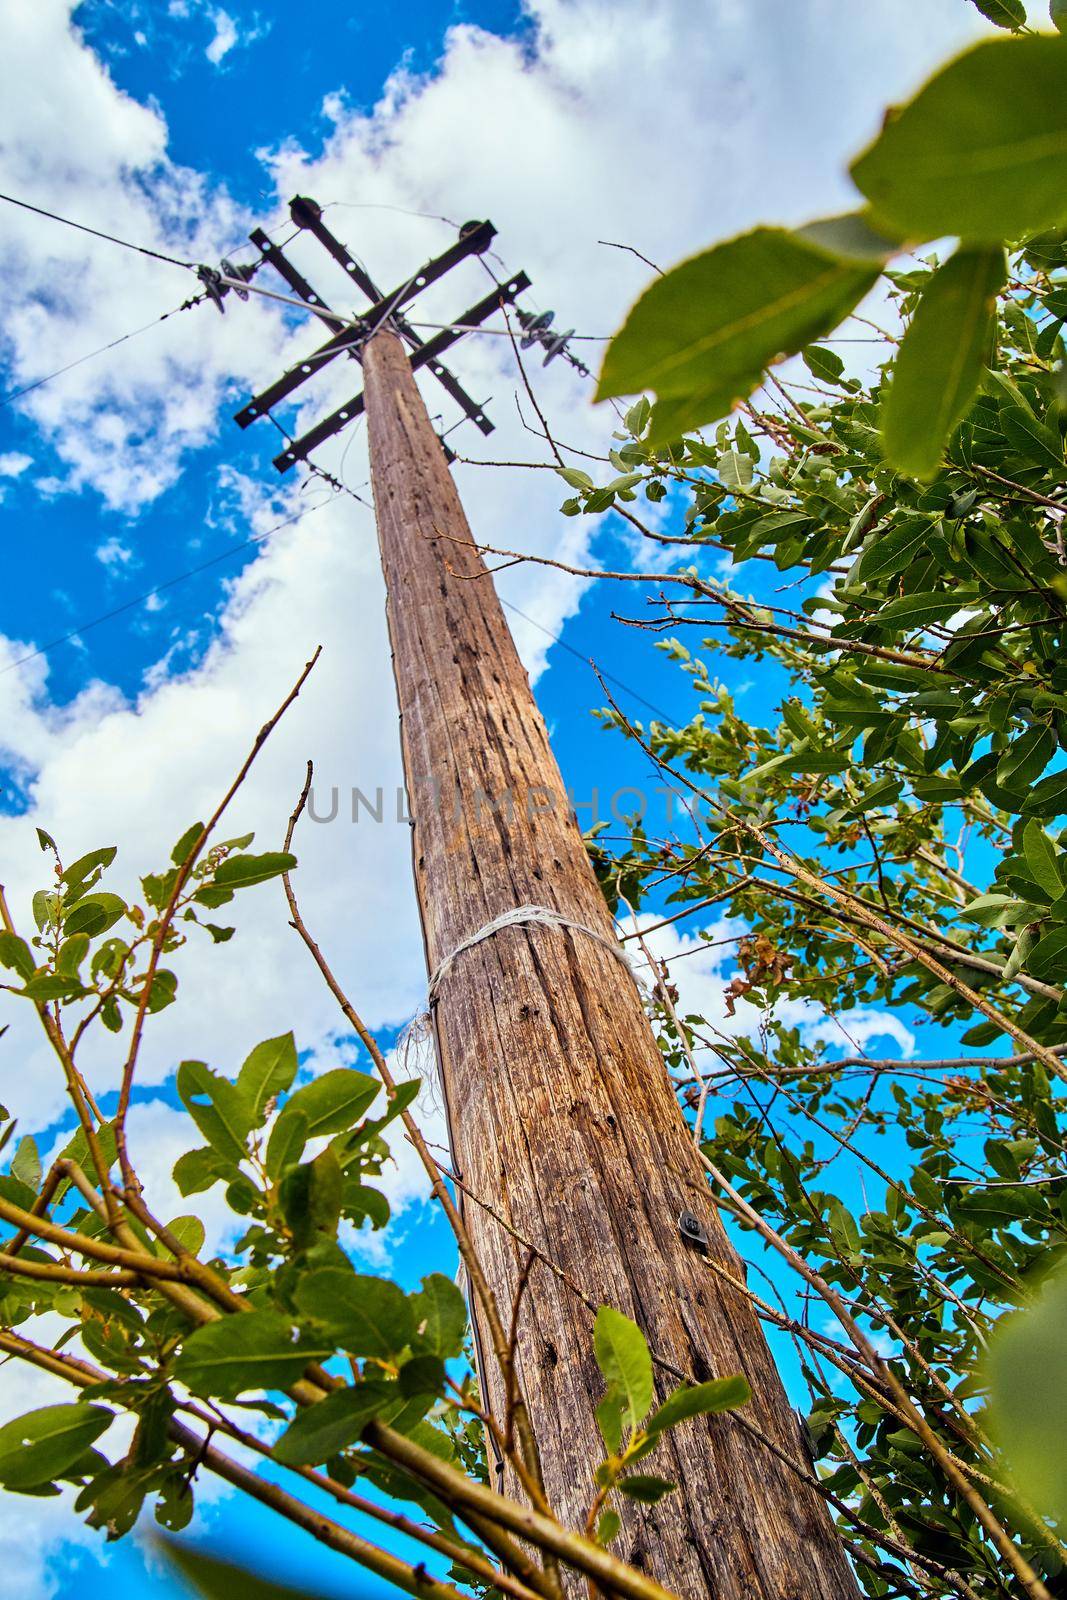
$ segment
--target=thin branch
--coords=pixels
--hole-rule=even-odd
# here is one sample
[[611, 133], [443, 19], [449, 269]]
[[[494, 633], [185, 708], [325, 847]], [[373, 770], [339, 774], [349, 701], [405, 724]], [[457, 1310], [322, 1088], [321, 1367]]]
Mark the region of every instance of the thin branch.
[[298, 696], [321, 654], [320, 645], [305, 665], [293, 687], [276, 711], [260, 729], [245, 761], [211, 817], [203, 827], [179, 868], [171, 894], [158, 922], [132, 1031], [130, 1047], [123, 1069], [118, 1105], [114, 1121], [117, 1151], [124, 1184], [128, 1191], [136, 1193], [139, 1185], [128, 1156], [125, 1128], [137, 1059], [152, 987], [163, 945], [173, 920], [182, 891], [212, 832], [241, 786], [264, 745], [274, 729]]

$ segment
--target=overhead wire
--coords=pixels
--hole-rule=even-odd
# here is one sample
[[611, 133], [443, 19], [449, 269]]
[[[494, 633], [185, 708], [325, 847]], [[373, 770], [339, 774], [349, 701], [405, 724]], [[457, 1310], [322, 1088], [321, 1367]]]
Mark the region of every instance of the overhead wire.
[[195, 271], [197, 264], [132, 242], [76, 221], [7, 194], [0, 192], [0, 200], [77, 230], [128, 249], [145, 256], [188, 270]]
[[142, 326], [126, 333], [104, 345], [79, 357], [60, 368], [26, 385], [0, 396], [0, 406], [10, 404], [83, 364], [150, 330], [177, 313], [191, 308], [208, 298], [204, 293], [189, 299]]
[[321, 208], [323, 212], [331, 208], [354, 209], [383, 209], [424, 219], [441, 221], [458, 230], [460, 225], [452, 219], [442, 215], [407, 208], [393, 204], [366, 202], [359, 203], [335, 201], [329, 201]]
[[316, 505], [307, 507], [258, 534], [255, 534], [198, 564], [178, 573], [110, 610], [84, 621], [66, 633], [31, 651], [0, 669], [1, 676], [45, 655], [61, 645], [77, 638], [82, 634], [129, 611], [179, 584], [261, 542], [287, 527], [299, 522], [329, 502], [325, 499]]
[[[467, 325], [460, 323], [439, 323], [406, 319], [412, 328], [431, 329], [464, 333], [483, 333], [503, 337], [510, 337], [506, 329], [493, 328], [482, 325]], [[567, 341], [608, 342], [612, 336], [570, 334]]]

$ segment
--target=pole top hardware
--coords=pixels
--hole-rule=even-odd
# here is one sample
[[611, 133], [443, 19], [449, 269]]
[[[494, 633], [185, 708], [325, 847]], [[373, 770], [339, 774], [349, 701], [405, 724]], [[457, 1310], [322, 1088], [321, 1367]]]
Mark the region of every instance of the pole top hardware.
[[296, 226], [302, 229], [311, 228], [313, 224], [321, 219], [322, 209], [313, 198], [298, 195], [294, 197], [290, 203], [289, 211], [291, 219]]
[[[254, 276], [256, 269], [255, 265], [235, 264], [228, 259], [223, 257], [220, 264], [222, 273], [229, 279], [240, 279], [247, 283]], [[235, 285], [228, 285], [224, 287], [232, 287], [240, 300], [245, 301], [249, 299], [248, 290], [240, 288]]]
[[573, 328], [553, 334], [548, 331], [554, 319], [554, 311], [535, 313], [519, 310], [516, 315], [524, 331], [520, 341], [521, 348], [525, 349], [539, 343], [546, 351], [543, 362], [545, 367], [558, 355], [562, 354], [569, 363], [584, 376], [589, 376], [589, 369], [566, 347], [576, 332]]
[[[371, 304], [353, 321], [332, 313], [331, 308], [261, 228], [249, 235], [261, 254], [255, 268], [232, 270], [223, 262], [224, 276], [248, 278], [261, 264], [268, 263], [331, 331], [331, 337], [248, 402], [234, 417], [244, 429], [293, 392], [341, 352], [359, 362], [363, 345], [381, 327], [391, 325], [411, 348], [411, 367], [426, 366], [474, 424], [486, 435], [494, 429], [482, 406], [470, 397], [440, 359], [446, 349], [528, 287], [530, 279], [523, 272], [502, 283], [450, 325], [424, 341], [406, 319], [403, 308], [457, 264], [488, 249], [497, 231], [489, 220], [464, 222], [455, 242], [390, 293], [383, 293], [364, 267], [323, 222], [323, 208], [313, 198], [297, 194], [289, 204], [293, 224], [317, 240]], [[274, 458], [275, 468], [283, 474], [362, 413], [365, 399], [361, 392], [329, 414]], [[221, 297], [230, 286], [209, 268], [201, 269], [202, 283], [221, 311]]]
[[248, 290], [225, 280], [234, 279], [249, 283], [257, 270], [257, 265], [236, 265], [224, 256], [218, 269], [202, 264], [196, 268], [196, 274], [207, 296], [221, 313], [225, 313], [224, 298], [232, 289], [243, 302], [249, 299]]
[[202, 264], [196, 268], [196, 275], [203, 287], [204, 292], [221, 314], [225, 314], [224, 296], [229, 292], [229, 286], [223, 282], [219, 271], [209, 266]]
[[678, 1228], [684, 1240], [703, 1251], [707, 1250], [709, 1246], [709, 1237], [704, 1225], [695, 1214], [687, 1210], [683, 1210], [678, 1219]]

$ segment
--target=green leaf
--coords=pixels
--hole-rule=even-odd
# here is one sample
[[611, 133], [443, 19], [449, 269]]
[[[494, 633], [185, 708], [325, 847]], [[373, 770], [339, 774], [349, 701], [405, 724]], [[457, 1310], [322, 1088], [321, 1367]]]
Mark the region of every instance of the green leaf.
[[717, 474], [722, 485], [729, 490], [736, 491], [747, 488], [752, 484], [754, 473], [754, 464], [750, 456], [743, 454], [735, 449], [729, 449], [722, 452], [718, 460]]
[[81, 932], [95, 938], [110, 928], [124, 916], [127, 908], [124, 901], [118, 896], [109, 892], [98, 891], [87, 895], [78, 900], [64, 920], [64, 932], [69, 935]]
[[711, 1380], [698, 1385], [681, 1384], [653, 1414], [645, 1425], [645, 1432], [655, 1435], [691, 1417], [736, 1409], [751, 1400], [751, 1390], [746, 1379], [739, 1375]]
[[596, 1316], [594, 1330], [594, 1353], [601, 1371], [609, 1386], [614, 1386], [623, 1398], [629, 1423], [632, 1428], [638, 1428], [650, 1407], [653, 1397], [653, 1376], [651, 1356], [645, 1337], [636, 1323], [611, 1307], [601, 1305]]
[[298, 1282], [295, 1292], [296, 1304], [302, 1315], [326, 1327], [348, 1355], [385, 1359], [399, 1354], [414, 1338], [416, 1323], [412, 1303], [400, 1288], [389, 1280], [329, 1267], [310, 1272]]
[[606, 1547], [617, 1535], [621, 1529], [621, 1519], [617, 1512], [609, 1508], [602, 1513], [597, 1525], [596, 1534], [597, 1542]]
[[1024, 0], [971, 0], [977, 9], [991, 22], [998, 27], [1014, 30], [1026, 24], [1026, 9]]
[[1019, 915], [1025, 911], [1026, 903], [1006, 894], [993, 893], [980, 895], [968, 902], [963, 909], [966, 915], [984, 927], [998, 927], [1013, 926], [1019, 919]]
[[989, 243], [1019, 239], [1055, 225], [1067, 215], [1067, 41], [1045, 36], [984, 41], [937, 73], [905, 108], [890, 114], [878, 139], [852, 166], [852, 178], [871, 203], [876, 221], [885, 222], [909, 240], [921, 242], [951, 235]]
[[159, 1525], [172, 1532], [180, 1532], [190, 1523], [194, 1509], [194, 1493], [186, 1475], [169, 1477], [159, 1490], [155, 1507], [155, 1518]]
[[298, 1589], [276, 1584], [243, 1566], [220, 1560], [185, 1542], [157, 1539], [156, 1546], [164, 1551], [169, 1561], [196, 1592], [207, 1600], [289, 1600], [318, 1600], [318, 1596], [302, 1584]]
[[1057, 816], [1067, 814], [1067, 770], [1051, 773], [1030, 789], [1023, 803], [1023, 814], [1053, 818]]
[[879, 529], [865, 546], [851, 574], [851, 583], [867, 585], [906, 568], [928, 543], [932, 525], [928, 516], [906, 516], [886, 529]]
[[203, 824], [198, 822], [190, 826], [182, 835], [176, 844], [171, 854], [171, 861], [177, 866], [184, 865], [193, 847], [203, 832]]
[[1035, 465], [1062, 475], [1064, 468], [1063, 444], [1060, 435], [1036, 414], [1025, 395], [1003, 372], [997, 371], [992, 374], [992, 387], [1002, 399], [998, 420], [1005, 438], [1018, 452]]
[[1030, 953], [1025, 963], [1027, 972], [1032, 976], [1042, 981], [1062, 983], [1067, 966], [1067, 927], [1060, 927], [1045, 935]]
[[1003, 248], [960, 249], [928, 282], [894, 362], [891, 383], [881, 413], [882, 440], [888, 460], [899, 470], [919, 479], [933, 477], [939, 469], [947, 442], [975, 396], [989, 348], [996, 295], [1005, 283], [1007, 266]]
[[89, 935], [82, 933], [76, 933], [65, 939], [60, 947], [56, 961], [56, 971], [63, 975], [77, 977], [81, 966], [88, 952], [90, 945]]
[[862, 1258], [862, 1240], [858, 1226], [851, 1213], [835, 1195], [828, 1202], [828, 1222], [834, 1247], [854, 1259]]
[[1050, 0], [1050, 18], [1061, 34], [1067, 34], [1067, 0]]
[[31, 1135], [25, 1135], [20, 1140], [10, 1166], [11, 1175], [27, 1185], [35, 1191], [41, 1182], [42, 1164], [36, 1141]]
[[1056, 741], [1051, 729], [1039, 723], [1032, 726], [1018, 736], [999, 760], [996, 770], [996, 782], [1001, 788], [1014, 792], [1024, 792], [1039, 776], [1055, 751]]
[[117, 854], [117, 847], [104, 847], [88, 853], [63, 870], [60, 878], [67, 886], [69, 896], [73, 898], [81, 886], [94, 872], [98, 874], [111, 865]]
[[205, 1243], [206, 1233], [204, 1223], [196, 1215], [183, 1215], [172, 1220], [167, 1226], [169, 1231], [175, 1238], [180, 1246], [191, 1255], [197, 1256]]
[[825, 383], [838, 384], [844, 372], [844, 362], [836, 352], [823, 346], [813, 345], [801, 351], [802, 358], [809, 371], [817, 379]]
[[652, 1475], [632, 1474], [620, 1481], [618, 1486], [622, 1494], [642, 1504], [654, 1504], [677, 1487], [675, 1483]]
[[0, 965], [14, 971], [25, 981], [32, 977], [35, 970], [35, 963], [29, 946], [15, 934], [5, 930], [0, 930]]
[[321, 1401], [300, 1411], [293, 1422], [274, 1446], [273, 1454], [277, 1460], [287, 1465], [320, 1465], [358, 1441], [366, 1425], [398, 1399], [397, 1385], [365, 1379], [355, 1386], [334, 1392]]
[[1037, 820], [1029, 820], [1023, 829], [1023, 849], [1028, 869], [1035, 882], [1053, 899], [1057, 898], [1067, 886], [1067, 882], [1060, 870], [1060, 856], [1054, 843]]
[[299, 1110], [279, 1116], [269, 1136], [264, 1162], [268, 1176], [276, 1181], [287, 1167], [299, 1161], [308, 1138], [308, 1118]]
[[234, 889], [256, 885], [269, 880], [295, 868], [297, 864], [295, 856], [281, 851], [261, 854], [239, 854], [228, 857], [219, 864], [214, 876], [218, 885]]
[[390, 1220], [391, 1210], [388, 1200], [380, 1191], [351, 1177], [345, 1179], [342, 1200], [342, 1215], [361, 1226], [364, 1220], [369, 1220], [374, 1229], [384, 1228]]
[[879, 627], [906, 632], [926, 627], [933, 623], [946, 620], [966, 605], [966, 599], [960, 591], [954, 594], [920, 592], [912, 595], [906, 595], [879, 608], [875, 618]]
[[175, 1000], [177, 989], [177, 976], [173, 972], [163, 968], [157, 968], [153, 974], [148, 988], [147, 1011], [151, 1014], [159, 1012]]
[[594, 488], [594, 481], [588, 473], [573, 467], [564, 466], [555, 468], [557, 472], [570, 487], [581, 490]]
[[607, 1451], [612, 1455], [620, 1454], [622, 1446], [623, 1422], [623, 1402], [616, 1388], [611, 1387], [595, 1408], [595, 1417]]
[[236, 1166], [211, 1147], [199, 1147], [184, 1153], [176, 1160], [173, 1169], [173, 1178], [182, 1197], [208, 1189], [219, 1180], [231, 1181], [238, 1176]]
[[248, 1390], [285, 1389], [299, 1378], [309, 1362], [326, 1358], [333, 1350], [323, 1345], [312, 1348], [297, 1343], [297, 1332], [291, 1319], [273, 1311], [262, 1310], [228, 1316], [194, 1330], [186, 1339], [174, 1366], [175, 1376], [197, 1394], [232, 1400]]
[[1067, 1274], [1062, 1269], [1045, 1284], [1035, 1301], [1025, 1309], [1001, 1318], [992, 1332], [984, 1365], [984, 1375], [989, 1387], [989, 1414], [991, 1430], [1004, 1453], [1011, 1480], [1040, 1513], [1056, 1522], [1067, 1520], [1067, 1455], [1062, 1448], [1067, 1429]]
[[343, 1178], [341, 1167], [333, 1150], [327, 1147], [312, 1162], [290, 1169], [280, 1187], [280, 1203], [296, 1250], [303, 1251], [322, 1238], [336, 1238], [341, 1209]]
[[435, 1397], [441, 1394], [445, 1386], [446, 1376], [446, 1367], [441, 1357], [433, 1354], [418, 1354], [405, 1361], [399, 1372], [399, 1388], [405, 1399], [418, 1396]]
[[651, 407], [647, 397], [642, 396], [625, 414], [624, 423], [629, 432], [636, 438], [641, 438], [648, 424], [651, 413]]
[[307, 1138], [347, 1131], [357, 1122], [382, 1088], [379, 1080], [351, 1068], [336, 1068], [314, 1079], [291, 1095], [279, 1117], [279, 1122], [299, 1112], [307, 1119]]
[[244, 1159], [248, 1137], [252, 1127], [252, 1119], [248, 1105], [235, 1086], [215, 1073], [202, 1062], [186, 1061], [179, 1066], [176, 1083], [179, 1096], [205, 1139], [221, 1155], [236, 1163]]
[[22, 1490], [45, 1484], [66, 1473], [82, 1459], [98, 1437], [110, 1426], [114, 1414], [108, 1409], [82, 1403], [48, 1405], [0, 1426], [0, 1483], [9, 1489]]
[[85, 992], [83, 986], [78, 978], [71, 975], [42, 973], [29, 979], [20, 993], [40, 1004], [73, 998]]
[[654, 282], [635, 305], [606, 352], [597, 392], [598, 400], [653, 388], [661, 403], [654, 409], [650, 442], [668, 440], [691, 428], [724, 416], [757, 385], [765, 368], [780, 356], [790, 355], [835, 328], [878, 278], [878, 265], [839, 255], [809, 239], [778, 229], [761, 228], [698, 255]]
[[452, 1279], [440, 1273], [432, 1273], [422, 1279], [422, 1289], [412, 1296], [411, 1302], [421, 1345], [430, 1352], [445, 1359], [457, 1356], [461, 1353], [468, 1322], [468, 1313], [465, 1299]]
[[32, 900], [32, 910], [38, 930], [43, 932], [45, 928], [55, 926], [62, 908], [62, 899], [54, 891], [40, 890], [34, 893]]
[[290, 1087], [296, 1074], [298, 1059], [293, 1032], [265, 1041], [255, 1047], [241, 1067], [236, 1084], [237, 1091], [243, 1098], [250, 1109], [254, 1127], [260, 1127], [264, 1119], [268, 1103]]

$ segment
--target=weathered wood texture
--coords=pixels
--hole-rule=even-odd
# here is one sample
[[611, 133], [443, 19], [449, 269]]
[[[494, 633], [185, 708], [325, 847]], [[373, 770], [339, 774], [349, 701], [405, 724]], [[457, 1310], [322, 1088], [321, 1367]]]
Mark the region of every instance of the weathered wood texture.
[[[744, 1296], [724, 1285], [680, 1237], [676, 1219], [687, 1208], [703, 1219], [715, 1258], [737, 1279], [741, 1268], [712, 1204], [635, 986], [618, 961], [585, 934], [525, 926], [503, 930], [460, 956], [440, 987], [437, 1018], [456, 1163], [472, 1195], [484, 1197], [564, 1270], [594, 1304], [609, 1303], [638, 1320], [653, 1350], [694, 1379], [744, 1372], [754, 1392], [747, 1416], [804, 1471], [799, 1432], [761, 1330]], [[375, 505], [384, 569], [406, 774], [412, 798], [414, 870], [430, 969], [496, 915], [525, 903], [541, 903], [612, 937], [612, 921], [590, 868], [532, 692], [397, 336], [382, 331], [365, 348], [364, 364]], [[653, 1509], [633, 1510], [615, 1548], [688, 1600], [849, 1600], [858, 1590], [819, 1497], [762, 1443], [725, 1416], [685, 1423], [646, 1467], [685, 1486]], [[592, 1411], [604, 1388], [593, 1359], [590, 1310], [543, 1265], [535, 1265], [523, 1304], [520, 1365], [552, 1503], [570, 1525], [582, 1526], [593, 1491], [591, 1472], [601, 1450]], [[506, 1321], [523, 1253], [499, 1223], [468, 1201], [464, 1215]], [[490, 1353], [485, 1378], [496, 1415], [503, 1414], [501, 1386]], [[660, 1372], [660, 1394], [674, 1383]]]

